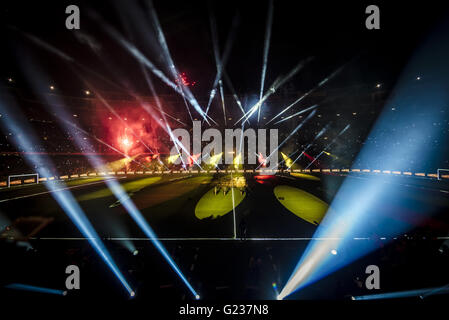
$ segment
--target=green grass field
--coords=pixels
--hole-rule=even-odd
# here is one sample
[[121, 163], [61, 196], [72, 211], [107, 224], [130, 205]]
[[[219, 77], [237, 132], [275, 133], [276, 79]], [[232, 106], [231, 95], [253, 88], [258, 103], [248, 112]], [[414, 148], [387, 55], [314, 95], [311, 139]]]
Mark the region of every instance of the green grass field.
[[177, 203], [175, 200], [181, 197], [194, 191], [202, 186], [210, 183], [212, 179], [212, 176], [198, 176], [185, 179], [177, 181], [170, 182], [169, 184], [162, 184], [153, 186], [149, 192], [141, 193], [136, 193], [132, 198], [138, 208], [143, 209], [155, 206], [170, 201]]
[[[153, 184], [161, 180], [161, 177], [149, 177], [141, 179], [123, 183], [121, 185], [126, 192], [129, 193], [135, 192], [143, 188]], [[82, 195], [78, 198], [79, 201], [83, 201], [97, 199], [112, 196], [113, 194], [111, 190], [107, 187], [100, 190], [90, 193]], [[77, 181], [72, 181], [75, 182]], [[83, 182], [86, 183], [88, 182]]]

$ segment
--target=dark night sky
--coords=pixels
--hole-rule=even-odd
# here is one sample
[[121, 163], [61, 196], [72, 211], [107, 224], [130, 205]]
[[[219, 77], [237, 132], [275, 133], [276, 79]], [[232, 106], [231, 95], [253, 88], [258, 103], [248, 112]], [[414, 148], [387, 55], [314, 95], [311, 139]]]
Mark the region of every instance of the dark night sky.
[[[377, 1], [339, 2], [331, 4], [321, 1], [279, 1], [274, 1], [273, 28], [268, 63], [266, 86], [273, 82], [278, 75], [286, 73], [304, 57], [314, 56], [315, 60], [296, 76], [292, 81], [297, 89], [306, 89], [346, 62], [357, 57], [339, 77], [338, 86], [362, 82], [393, 82], [415, 48], [420, 44], [431, 29], [447, 15], [447, 8], [435, 5], [424, 6], [407, 2], [395, 4]], [[34, 61], [38, 61], [56, 86], [66, 94], [76, 95], [82, 92], [83, 85], [65, 61], [39, 48], [11, 27], [27, 32], [45, 41], [72, 56], [79, 62], [112, 81], [123, 81], [142, 94], [149, 93], [137, 62], [103, 31], [101, 24], [89, 18], [89, 12], [95, 12], [132, 42], [158, 66], [162, 68], [160, 52], [155, 45], [154, 32], [145, 1], [39, 1], [27, 2], [19, 0], [3, 4], [1, 10], [3, 48], [0, 73], [3, 79], [13, 76], [19, 87], [26, 87], [26, 81], [21, 78], [20, 67], [24, 52], [31, 55]], [[217, 18], [220, 46], [223, 51], [232, 20], [237, 13], [240, 17], [237, 34], [226, 68], [238, 92], [258, 93], [259, 88], [268, 1], [155, 1], [154, 4], [174, 60], [179, 70], [186, 73], [190, 79], [197, 82], [193, 93], [205, 94], [209, 92], [216, 72], [208, 18], [210, 6]], [[65, 29], [65, 7], [69, 4], [77, 4], [81, 11], [81, 33], [91, 37], [100, 48], [98, 55], [77, 40], [76, 31]], [[368, 31], [365, 27], [365, 7], [369, 4], [378, 4], [381, 11], [381, 30]], [[81, 70], [83, 76], [103, 90], [116, 90], [110, 85]], [[170, 89], [157, 82], [159, 92], [171, 93]]]

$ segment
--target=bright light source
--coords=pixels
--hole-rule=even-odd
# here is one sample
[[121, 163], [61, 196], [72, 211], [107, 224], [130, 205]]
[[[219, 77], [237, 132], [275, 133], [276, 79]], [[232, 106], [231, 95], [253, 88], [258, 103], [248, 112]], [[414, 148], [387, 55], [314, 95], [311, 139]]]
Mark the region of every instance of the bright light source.
[[131, 291], [130, 294], [131, 297], [134, 297], [135, 296], [135, 292], [133, 291]]
[[138, 255], [139, 251], [138, 250], [134, 250], [133, 253], [134, 256]]
[[337, 255], [337, 250], [333, 249], [332, 251], [331, 249], [331, 253], [334, 255]]
[[[79, 230], [82, 236], [87, 239], [97, 253], [126, 289], [129, 294], [132, 290], [130, 286], [110, 255], [106, 247], [73, 195], [68, 189], [60, 189], [55, 185], [50, 184], [46, 186], [57, 203]], [[18, 110], [11, 99], [7, 99], [8, 103], [4, 101], [0, 104], [0, 113], [14, 114], [14, 117], [8, 117], [7, 121], [2, 121], [2, 124], [5, 128], [5, 132], [11, 131], [16, 135], [20, 134], [22, 139], [14, 139], [16, 144], [16, 148], [22, 150], [29, 150], [34, 149], [33, 146], [37, 145], [37, 137], [29, 132], [23, 115], [19, 112], [9, 112], [10, 109], [16, 111]], [[47, 154], [41, 154], [30, 157], [26, 156], [27, 160], [31, 166], [37, 168], [39, 175], [45, 176], [49, 176], [50, 172], [54, 171], [54, 166]], [[57, 108], [52, 98], [50, 100], [51, 95], [44, 95], [46, 102], [45, 104], [50, 106], [57, 117], [67, 123], [71, 123], [70, 118], [70, 114], [62, 110], [65, 108]], [[68, 133], [74, 136], [78, 146], [83, 147], [84, 143], [79, 134], [72, 131]], [[47, 293], [52, 293], [63, 294], [63, 290], [51, 291]], [[27, 289], [35, 289], [28, 287]], [[11, 101], [11, 106], [8, 105]]]
[[379, 82], [376, 86], [376, 88], [380, 88], [381, 86], [381, 84]]
[[88, 95], [90, 95], [91, 92], [89, 90], [85, 90], [85, 94]]
[[54, 90], [56, 88], [52, 85], [49, 86], [50, 90]]
[[415, 78], [417, 79], [415, 80], [420, 80], [422, 78], [419, 76]]
[[222, 152], [220, 153], [210, 157], [207, 162], [210, 165], [212, 165], [216, 167], [222, 158], [222, 154], [223, 154]]
[[197, 294], [195, 297], [196, 300], [199, 300], [200, 298], [201, 297]]
[[278, 300], [283, 300], [283, 297], [280, 295], [279, 295], [275, 298]]
[[180, 154], [174, 154], [176, 155], [172, 155], [167, 158], [167, 162], [171, 164], [174, 164], [176, 160], [180, 157]]
[[13, 79], [12, 78], [8, 78], [8, 82], [11, 82], [9, 83], [13, 82]]
[[123, 145], [127, 146], [130, 145], [130, 142], [128, 138], [124, 138], [122, 141]]
[[240, 153], [234, 158], [233, 163], [235, 169], [239, 169], [240, 165], [241, 167], [242, 162], [242, 158]]
[[289, 169], [293, 164], [293, 160], [287, 156], [287, 155], [282, 152], [281, 151], [281, 155], [286, 164], [286, 165]]

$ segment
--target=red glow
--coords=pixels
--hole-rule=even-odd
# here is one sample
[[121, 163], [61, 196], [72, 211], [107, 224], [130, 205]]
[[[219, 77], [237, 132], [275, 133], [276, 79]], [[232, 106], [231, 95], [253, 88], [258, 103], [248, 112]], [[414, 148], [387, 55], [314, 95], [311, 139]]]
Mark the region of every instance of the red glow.
[[201, 154], [195, 154], [197, 155], [193, 155], [188, 158], [188, 163], [187, 163], [189, 167], [193, 166], [194, 163], [196, 163]]
[[269, 184], [273, 182], [276, 178], [275, 176], [271, 175], [257, 175], [253, 177], [257, 180], [255, 181], [261, 184]]
[[[160, 144], [162, 139], [168, 140], [159, 124], [151, 117], [149, 117], [147, 112], [137, 104], [132, 104], [128, 101], [121, 102], [114, 102], [111, 106], [117, 114], [112, 115], [110, 110], [104, 108], [104, 104], [99, 100], [94, 99], [92, 103], [96, 103], [97, 118], [99, 123], [95, 130], [94, 134], [102, 140], [114, 148], [127, 155], [132, 156], [142, 153], [152, 153], [145, 156], [153, 157], [153, 150], [161, 150], [164, 152], [169, 152], [170, 145], [167, 143]], [[97, 147], [104, 152], [112, 152], [111, 148], [102, 145]]]
[[125, 134], [118, 137], [118, 141], [120, 145], [120, 149], [126, 154], [128, 155], [133, 145], [133, 141], [129, 139], [126, 133], [127, 129], [126, 131], [127, 128], [125, 128]]
[[183, 73], [179, 74], [178, 79], [175, 80], [177, 81], [175, 82], [180, 83], [185, 86], [194, 86], [196, 83], [196, 81], [189, 81], [189, 80], [186, 75], [184, 71]]
[[316, 160], [313, 156], [311, 156], [305, 152], [304, 151], [304, 155], [311, 161], [314, 161], [314, 164], [318, 167], [320, 168], [321, 166], [320, 162], [318, 161], [320, 160]]
[[262, 167], [266, 167], [266, 161], [265, 159], [259, 151], [258, 159], [259, 165], [260, 163]]
[[257, 180], [267, 180], [272, 179], [275, 177], [271, 175], [257, 175], [253, 177]]

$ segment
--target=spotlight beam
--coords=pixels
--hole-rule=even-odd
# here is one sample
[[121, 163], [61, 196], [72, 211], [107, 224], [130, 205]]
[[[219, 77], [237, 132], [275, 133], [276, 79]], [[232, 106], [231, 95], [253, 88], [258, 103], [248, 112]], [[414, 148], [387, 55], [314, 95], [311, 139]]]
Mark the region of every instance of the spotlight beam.
[[295, 164], [297, 160], [299, 160], [306, 151], [312, 146], [314, 142], [326, 132], [329, 126], [329, 124], [327, 124], [315, 137], [312, 141], [312, 142], [307, 145], [304, 149], [292, 163], [289, 169]]
[[224, 98], [224, 95], [222, 82], [220, 79], [219, 83], [219, 87], [221, 99], [222, 109], [223, 111], [224, 121], [225, 127], [227, 123], [226, 118], [226, 110]]
[[151, 240], [153, 244], [161, 254], [170, 266], [181, 279], [192, 294], [195, 298], [198, 295], [190, 283], [179, 268], [174, 260], [172, 259], [163, 245], [158, 239], [157, 241], [157, 236], [151, 227], [142, 215], [138, 209], [132, 201], [130, 197], [127, 197], [127, 194], [116, 180], [112, 180], [111, 183], [110, 188], [114, 193], [118, 199], [122, 199], [121, 203], [126, 210], [141, 229], [145, 234]]
[[103, 97], [88, 81], [84, 79], [84, 81], [92, 91], [94, 91], [96, 98], [97, 96], [102, 103], [102, 104], [107, 107], [107, 108], [124, 126], [129, 129], [134, 137], [139, 140], [142, 144], [150, 153], [154, 153], [154, 150], [149, 147], [136, 133], [132, 128], [127, 125], [127, 124], [120, 116], [115, 110]]
[[[390, 152], [386, 155], [382, 154], [382, 162], [385, 167], [410, 170], [410, 159], [420, 164], [424, 164], [429, 168], [434, 168], [443, 158], [432, 152], [428, 145], [430, 141], [444, 139], [446, 132], [441, 128], [433, 124], [441, 118], [442, 109], [447, 111], [447, 92], [439, 85], [449, 79], [449, 73], [438, 64], [439, 58], [447, 55], [446, 51], [435, 51], [435, 46], [447, 40], [447, 34], [438, 32], [435, 37], [426, 42], [405, 68], [384, 108], [370, 132], [363, 147], [359, 152], [354, 162], [364, 166], [370, 166], [380, 160], [379, 150], [390, 147]], [[321, 242], [313, 241], [309, 243], [281, 293], [282, 298], [317, 281], [379, 248], [373, 240], [357, 245], [351, 241], [355, 235], [361, 236], [375, 232], [377, 225], [386, 239], [392, 239], [413, 227], [407, 222], [400, 222], [396, 220], [397, 209], [392, 212], [385, 211], [382, 203], [397, 205], [405, 212], [412, 210], [428, 210], [424, 204], [420, 205], [411, 200], [413, 194], [404, 194], [406, 189], [398, 188], [392, 181], [394, 176], [382, 177], [373, 174], [361, 186], [356, 179], [345, 179], [339, 188], [327, 212], [313, 237], [339, 237], [339, 240]], [[408, 80], [411, 73], [416, 74], [416, 70], [433, 76], [425, 86], [415, 86]], [[341, 250], [346, 254], [338, 259], [331, 255], [329, 250]], [[410, 128], [396, 132], [393, 128], [404, 127], [411, 123], [415, 124]], [[417, 221], [420, 225], [431, 213], [428, 211], [421, 214], [423, 220]], [[387, 111], [398, 105], [407, 106], [392, 113]], [[425, 109], [426, 116], [423, 120], [421, 109]], [[421, 139], [423, 132], [426, 132], [426, 139]], [[383, 210], [382, 214], [375, 214]], [[414, 139], [414, 143], [409, 142]]]
[[[164, 111], [160, 102], [158, 98], [158, 96], [154, 95], [156, 93], [152, 91], [152, 93], [155, 97], [156, 104], [157, 106], [157, 110], [161, 113], [161, 117], [164, 118], [164, 115], [183, 125], [187, 126], [188, 125], [173, 116], [169, 114]], [[151, 81], [150, 76], [148, 73], [147, 69], [140, 62], [140, 66], [145, 78], [146, 82], [149, 86], [150, 88], [150, 83]], [[189, 108], [186, 109], [188, 110], [191, 119], [193, 122], [193, 119]], [[139, 100], [141, 99], [139, 97], [135, 95], [134, 97]], [[142, 102], [140, 106], [144, 105]]]
[[276, 119], [305, 98], [313, 92], [321, 87], [341, 72], [346, 65], [346, 64], [336, 70], [327, 77], [324, 79], [317, 85], [304, 94], [288, 106], [285, 108], [270, 120], [265, 124], [268, 124], [272, 122], [272, 121]]
[[31, 34], [21, 31], [14, 27], [9, 27], [12, 29], [20, 33], [41, 48], [55, 55], [69, 63], [73, 64], [87, 72], [104, 81], [108, 83], [112, 86], [122, 91], [126, 92], [126, 89], [125, 89], [109, 79], [96, 72], [82, 64], [77, 61], [72, 57], [61, 50], [42, 40]]
[[[122, 205], [128, 213], [149, 238], [168, 263], [183, 281], [196, 298], [197, 294], [161, 243], [156, 239], [156, 235], [132, 201], [123, 188], [116, 179], [107, 179], [105, 182], [116, 198], [120, 201]], [[132, 297], [134, 293], [116, 267], [111, 263], [112, 259], [108, 256], [105, 256], [105, 249], [93, 227], [87, 230], [85, 226], [88, 222], [84, 215], [84, 221], [79, 221], [81, 209], [71, 194], [66, 191], [62, 192], [54, 193], [54, 197], [63, 208], [69, 212], [78, 225], [85, 228], [81, 230], [86, 238], [90, 238], [97, 251], [103, 254], [104, 259], [126, 287]], [[62, 103], [55, 97], [45, 96], [47, 104], [51, 109], [59, 118], [66, 119], [70, 117], [67, 113], [65, 109], [59, 107]], [[25, 58], [24, 69], [35, 88], [38, 88], [41, 79], [37, 79], [36, 75], [40, 73], [35, 65], [30, 64]], [[72, 131], [75, 140], [74, 141], [80, 149], [84, 149], [88, 146], [88, 142], [82, 139]], [[94, 167], [103, 167], [101, 159], [94, 155], [88, 155], [88, 159]], [[46, 171], [42, 175], [47, 176]], [[73, 209], [75, 208], [74, 212], [68, 211]], [[48, 81], [43, 82], [48, 84]]]
[[[209, 109], [214, 98], [216, 93], [217, 88], [217, 84], [219, 84], [220, 80], [220, 75], [222, 66], [221, 61], [219, 55], [218, 34], [217, 30], [216, 21], [210, 3], [209, 6], [209, 18], [211, 33], [213, 48], [214, 55], [217, 72], [212, 88], [209, 98], [205, 113], [208, 114]], [[224, 107], [224, 103], [222, 102], [224, 118], [226, 122], [226, 117]], [[220, 90], [222, 87], [220, 85]], [[220, 91], [221, 95], [223, 93]]]
[[181, 81], [179, 73], [173, 60], [169, 49], [161, 26], [155, 9], [152, 0], [148, 1], [149, 8], [149, 12], [156, 30], [158, 40], [163, 52], [166, 61], [173, 78], [176, 79], [183, 95], [183, 97], [187, 96], [188, 99], [194, 103], [194, 107], [203, 118], [209, 124], [204, 112], [193, 95], [189, 88]]
[[308, 169], [314, 162], [318, 160], [318, 159], [324, 152], [325, 151], [321, 151], [316, 157], [314, 157], [312, 161], [307, 165], [305, 169]]
[[[240, 100], [230, 79], [226, 71], [223, 72], [225, 81], [232, 94], [233, 97], [236, 103], [242, 112], [243, 116], [245, 113], [245, 112]], [[249, 125], [249, 120], [247, 120], [247, 121]]]
[[[56, 48], [50, 44], [30, 34], [21, 31], [15, 28], [11, 27], [13, 29], [19, 32], [36, 44], [40, 47], [54, 54], [64, 60], [68, 62], [72, 63], [82, 69], [92, 74], [122, 91], [123, 91], [136, 97], [136, 96], [114, 82], [106, 78], [78, 62], [72, 57], [68, 55], [64, 52]], [[184, 125], [187, 125], [174, 117], [162, 111], [168, 116], [174, 120]], [[191, 110], [188, 107], [189, 115]], [[186, 97], [183, 96], [184, 102]], [[146, 72], [145, 68], [142, 69]], [[139, 61], [141, 65], [143, 64]]]
[[318, 156], [313, 159], [305, 169], [308, 169], [322, 154], [332, 146], [335, 142], [345, 131], [349, 129], [350, 125], [349, 123], [332, 141], [332, 142], [325, 147], [319, 154]]
[[[235, 36], [239, 22], [239, 16], [238, 14], [234, 17], [229, 34], [227, 38], [224, 51], [221, 58], [220, 58], [219, 54], [218, 35], [215, 17], [211, 7], [209, 7], [209, 16], [213, 48], [217, 72], [213, 83], [205, 113], [207, 115], [211, 105], [212, 101], [216, 94], [217, 86], [221, 86], [219, 87], [222, 88], [221, 80], [222, 76], [225, 71], [225, 67], [234, 42]], [[225, 105], [222, 103], [223, 107]]]
[[[131, 296], [134, 292], [115, 263], [111, 256], [93, 227], [87, 218], [85, 214], [71, 193], [67, 190], [59, 190], [56, 192], [57, 187], [51, 184], [45, 186], [50, 190], [53, 197], [59, 205], [79, 230], [88, 240], [92, 246], [109, 268], [114, 274], [125, 288]], [[19, 116], [17, 112], [18, 108], [12, 108], [16, 111], [11, 113], [11, 109], [4, 100], [0, 104], [0, 109], [4, 114], [8, 114], [8, 121], [4, 120], [0, 118], [4, 126], [17, 137], [16, 146], [20, 149], [27, 150], [32, 149], [32, 146], [37, 145], [37, 141], [32, 137], [36, 136], [30, 130], [22, 126], [27, 122], [23, 116]], [[43, 176], [50, 176], [52, 171], [56, 171], [46, 155], [33, 154], [25, 157], [25, 160], [33, 167], [38, 168], [39, 174]]]
[[275, 93], [275, 91], [288, 81], [296, 74], [309, 62], [314, 59], [310, 57], [300, 62], [284, 77], [278, 77], [274, 82], [270, 88], [261, 99], [248, 110], [234, 125], [245, 119], [245, 121], [260, 108], [260, 107], [271, 95]]
[[[263, 52], [263, 63], [261, 77], [261, 85], [260, 89], [259, 100], [261, 100], [263, 95], [264, 90], [264, 86], [266, 73], [268, 60], [268, 56], [270, 44], [271, 34], [273, 15], [273, 0], [269, 0], [269, 4], [268, 9], [266, 26], [265, 35], [264, 47]], [[258, 110], [258, 117], [257, 121], [259, 124], [260, 116], [260, 112], [262, 105], [261, 106]]]
[[179, 150], [178, 143], [179, 142], [177, 139], [173, 139], [173, 136], [172, 131], [165, 116], [165, 113], [163, 112], [163, 108], [160, 102], [158, 95], [157, 95], [151, 79], [147, 73], [145, 71], [145, 78], [148, 85], [155, 98], [156, 104], [158, 109], [161, 113], [161, 116], [163, 120], [163, 122], [160, 121], [154, 114], [148, 105], [144, 104], [140, 104], [146, 112], [159, 124], [164, 131], [166, 131], [172, 139], [177, 152], [182, 162], [184, 168], [186, 168], [186, 165], [184, 160]]
[[[147, 111], [161, 126], [169, 135], [173, 142], [182, 162], [184, 167], [186, 167], [185, 161], [184, 160], [179, 150], [180, 147], [190, 158], [192, 158], [193, 162], [202, 170], [202, 168], [200, 164], [194, 159], [190, 153], [184, 146], [173, 134], [170, 126], [164, 114], [161, 114], [164, 122], [165, 123], [161, 124], [160, 120], [154, 117], [154, 114], [148, 110]], [[151, 79], [148, 75], [146, 79], [148, 85], [155, 98], [156, 104], [159, 110], [163, 110], [163, 108], [161, 104]]]
[[287, 120], [288, 120], [294, 117], [306, 112], [315, 108], [319, 106], [316, 104], [312, 106], [311, 106], [300, 111], [288, 117], [278, 121], [275, 123], [273, 124], [275, 125]]
[[[122, 79], [120, 79], [121, 84], [127, 88], [123, 88], [125, 92], [141, 102], [142, 102], [138, 95], [137, 95], [129, 88], [129, 84], [128, 83], [124, 83]], [[187, 125], [186, 124], [178, 119], [162, 110], [158, 110], [175, 121], [183, 125]], [[148, 72], [144, 65], [139, 60], [139, 65], [145, 77], [148, 77]], [[190, 118], [193, 120], [189, 107], [184, 96], [183, 95], [183, 100], [186, 105]], [[86, 86], [88, 87], [92, 87], [92, 85], [88, 82], [79, 74], [78, 73], [79, 78], [88, 85]], [[94, 51], [95, 53], [102, 62], [105, 62], [105, 58], [96, 51]], [[109, 64], [105, 64], [113, 71], [114, 71], [114, 67]], [[121, 87], [114, 82], [110, 81], [110, 82], [116, 86], [121, 88]], [[114, 113], [111, 109], [113, 108], [108, 104], [107, 107]], [[103, 102], [106, 103], [105, 101], [106, 100], [101, 97]], [[115, 71], [114, 74], [117, 78], [117, 74]], [[96, 91], [96, 94], [98, 94], [98, 91]], [[135, 134], [133, 136], [137, 137]], [[116, 117], [118, 116], [117, 114]]]
[[412, 297], [419, 297], [424, 298], [430, 295], [445, 294], [449, 293], [449, 285], [435, 288], [430, 288], [411, 290], [395, 292], [384, 293], [367, 295], [361, 296], [354, 296], [352, 300], [377, 300], [392, 299]]
[[10, 289], [17, 290], [34, 292], [50, 294], [59, 295], [66, 295], [67, 292], [63, 290], [53, 289], [49, 288], [39, 287], [31, 285], [21, 284], [17, 283], [13, 283], [5, 286], [5, 288]]
[[194, 97], [188, 94], [191, 90], [185, 91], [181, 90], [179, 86], [174, 83], [144, 55], [132, 44], [121, 36], [119, 32], [109, 25], [96, 14], [90, 11], [90, 14], [103, 28], [106, 32], [110, 36], [114, 39], [129, 53], [138, 61], [142, 63], [146, 67], [157, 77], [164, 83], [171, 88], [177, 93], [187, 100], [194, 108], [203, 118], [208, 123], [209, 123], [205, 114]]
[[[131, 199], [124, 190], [122, 186], [118, 183], [116, 179], [109, 179], [105, 181], [110, 190], [112, 191], [116, 198], [120, 201], [122, 205], [142, 230], [152, 241], [155, 246], [162, 255], [180, 278], [181, 278], [193, 295], [196, 296], [197, 294], [173, 260], [169, 255], [163, 245], [157, 240], [156, 241], [157, 236], [149, 225], [144, 218]], [[101, 160], [94, 156], [89, 156], [89, 160], [97, 167], [101, 166]], [[79, 144], [85, 144], [84, 140], [80, 140], [74, 139]]]
[[[273, 154], [283, 146], [299, 129], [309, 120], [315, 115], [316, 111], [317, 110], [313, 110], [296, 128], [292, 130], [292, 131], [278, 146], [266, 159], [265, 162], [268, 162]], [[256, 170], [260, 168], [261, 164], [259, 164], [259, 165], [256, 169]], [[278, 160], [277, 158], [276, 161]]]
[[[74, 58], [68, 55], [64, 52], [54, 47], [48, 43], [30, 34], [21, 31], [22, 34], [40, 47], [54, 54], [64, 60], [68, 62], [72, 63], [82, 69], [92, 74], [122, 91], [137, 97], [124, 88], [118, 85], [114, 82], [106, 78], [99, 74], [76, 61]], [[186, 126], [186, 124], [178, 120], [174, 117], [164, 112], [168, 116], [174, 120]], [[187, 109], [191, 117], [190, 110], [187, 105]], [[17, 28], [10, 27], [19, 32], [20, 32]], [[183, 94], [182, 97], [185, 102], [185, 97]], [[142, 69], [146, 71], [145, 67]], [[142, 65], [142, 62], [138, 62]]]
[[[121, 122], [128, 128], [127, 124], [120, 117], [115, 111], [99, 93], [95, 91], [98, 96], [102, 102], [116, 117], [118, 117]], [[130, 92], [129, 94], [138, 100], [140, 104], [147, 113], [159, 122], [155, 116], [153, 112], [149, 111], [149, 108], [147, 108], [147, 104], [142, 101], [138, 96]], [[174, 118], [162, 110], [162, 106], [158, 103], [158, 109], [164, 119], [167, 125], [167, 121], [165, 115], [170, 116], [168, 117]], [[145, 68], [143, 68], [144, 74], [146, 79], [148, 83], [149, 76]], [[142, 143], [150, 152], [154, 153], [154, 151], [149, 148], [144, 142], [139, 139]], [[93, 86], [89, 83], [79, 75], [82, 81], [86, 82], [90, 88]], [[160, 164], [161, 164], [167, 169], [169, 168], [158, 158]], [[141, 167], [145, 167], [142, 164], [132, 159], [132, 161], [139, 163]], [[136, 138], [140, 138], [135, 134], [133, 130], [132, 132]], [[155, 96], [157, 102], [159, 102], [157, 96]], [[94, 137], [96, 140], [100, 140], [98, 138]], [[142, 68], [142, 64], [141, 65]]]
[[[65, 119], [57, 118], [62, 121], [63, 121], [77, 130], [88, 136], [106, 146], [125, 157], [127, 157], [129, 156], [114, 147], [105, 142], [97, 137], [93, 135], [81, 128], [77, 125]], [[144, 165], [138, 161], [132, 158], [131, 157], [131, 161], [137, 163], [139, 166], [144, 167]]]
[[290, 158], [300, 150], [298, 149], [297, 149], [291, 153], [288, 155], [287, 154], [287, 158], [285, 158], [284, 158], [279, 162], [279, 166], [280, 165], [285, 162], [288, 157], [289, 159]]

